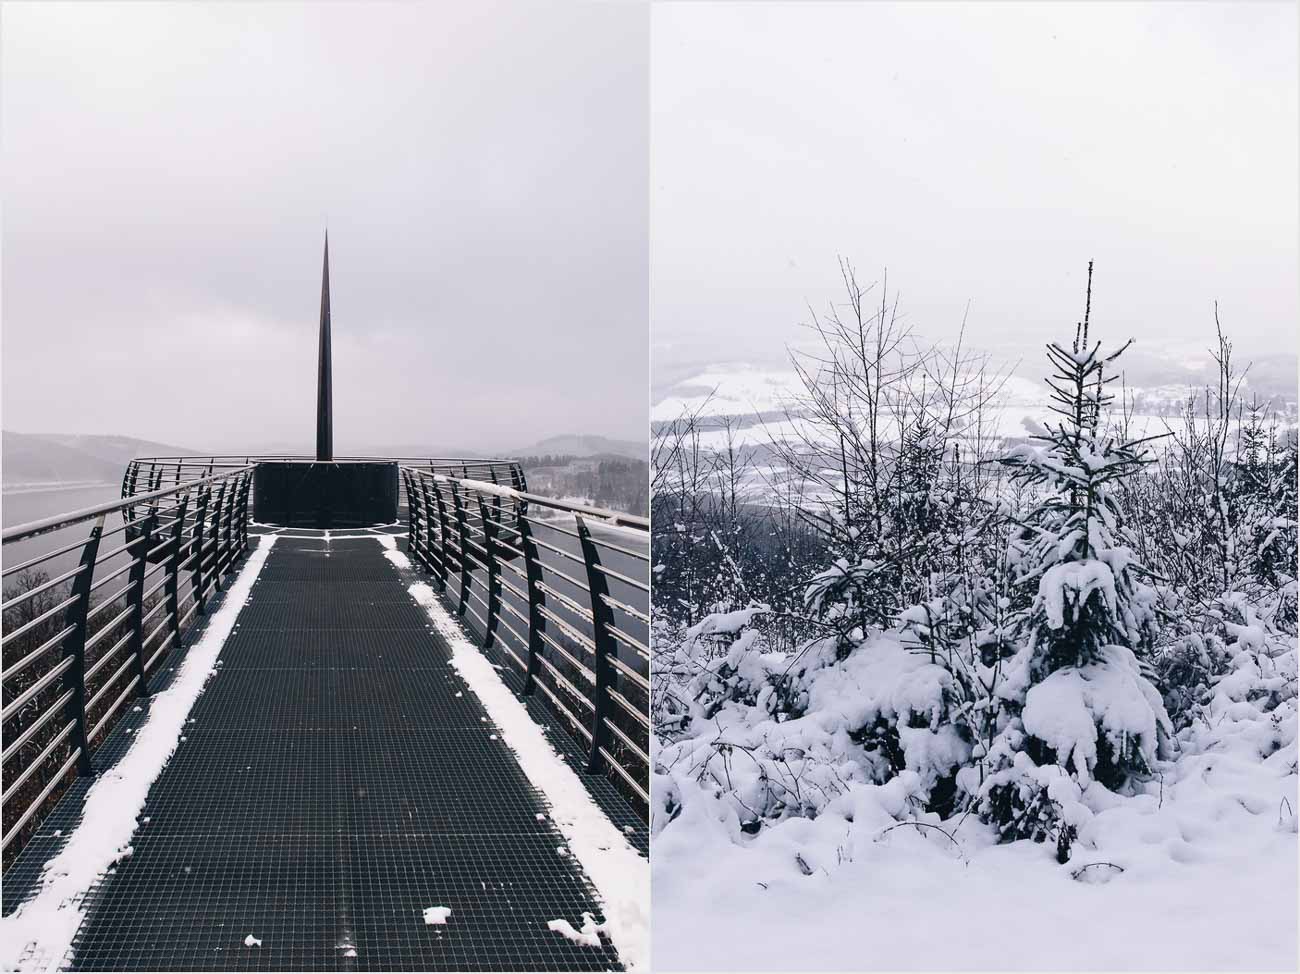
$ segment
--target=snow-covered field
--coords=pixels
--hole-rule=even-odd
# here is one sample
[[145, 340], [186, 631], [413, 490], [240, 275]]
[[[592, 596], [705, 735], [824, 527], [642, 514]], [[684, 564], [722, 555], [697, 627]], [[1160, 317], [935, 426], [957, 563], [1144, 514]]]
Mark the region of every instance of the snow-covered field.
[[[755, 366], [745, 363], [720, 363], [705, 368], [669, 388], [651, 407], [651, 423], [669, 423], [691, 413], [708, 419], [733, 418], [737, 427], [735, 442], [762, 446], [775, 439], [807, 435], [816, 428], [802, 421], [798, 401], [804, 390], [800, 378], [794, 370]], [[1054, 418], [1047, 404], [1048, 386], [1034, 374], [1035, 366], [1022, 364], [1004, 378], [985, 418], [985, 435], [1006, 438], [1023, 438], [1040, 432], [1042, 424]], [[1138, 401], [1132, 420], [1132, 433], [1142, 436], [1165, 432], [1165, 423], [1178, 424], [1177, 411], [1189, 394], [1201, 391], [1194, 384], [1168, 384], [1144, 387], [1129, 385], [1125, 393]], [[726, 433], [713, 428], [701, 436], [701, 446], [718, 450], [726, 445]], [[1284, 414], [1295, 420], [1295, 403], [1293, 398]], [[1118, 386], [1113, 391], [1118, 397], [1121, 391]]]
[[[1198, 799], [1152, 798], [1098, 817], [1108, 832], [1104, 842], [1064, 867], [1056, 864], [1050, 848], [1027, 841], [995, 846], [972, 818], [955, 833], [960, 850], [940, 834], [905, 826], [883, 833], [894, 821], [883, 817], [845, 827], [793, 819], [747, 844], [733, 844], [722, 825], [702, 814], [656, 838], [653, 851], [655, 968], [677, 970], [1296, 970], [1296, 836], [1278, 825], [1283, 797], [1295, 807], [1295, 779], [1245, 782], [1228, 773]], [[1201, 762], [1188, 762], [1167, 787], [1200, 790]], [[805, 876], [794, 858], [799, 849], [814, 872]], [[1075, 880], [1074, 872], [1096, 862]]]
[[905, 824], [911, 780], [906, 772], [883, 785], [856, 785], [814, 818], [791, 818], [745, 836], [731, 807], [696, 787], [678, 767], [682, 811], [654, 837], [654, 965], [663, 970], [1295, 970], [1297, 965], [1297, 778], [1294, 701], [1277, 721], [1229, 704], [1219, 709], [1215, 726], [1201, 725], [1184, 735], [1181, 752], [1141, 794], [1120, 798], [1094, 787], [1103, 809], [1091, 817], [1068, 864], [1058, 865], [1052, 845], [1023, 840], [1003, 845], [975, 816], [919, 816], [920, 825]]

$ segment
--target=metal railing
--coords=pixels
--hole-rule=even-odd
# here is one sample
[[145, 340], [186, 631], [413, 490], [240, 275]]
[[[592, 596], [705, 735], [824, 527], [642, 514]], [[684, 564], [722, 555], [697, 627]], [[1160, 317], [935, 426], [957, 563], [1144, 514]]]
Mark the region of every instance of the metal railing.
[[586, 750], [588, 773], [607, 773], [625, 795], [648, 809], [649, 743], [649, 519], [533, 495], [498, 475], [487, 481], [404, 463], [401, 468], [407, 511], [409, 552], [431, 575], [488, 649], [499, 648], [501, 657], [521, 674], [525, 695], [538, 691]]
[[[3, 855], [6, 868], [75, 777], [93, 774], [95, 752], [133, 697], [140, 697], [168, 651], [181, 642], [248, 549], [254, 464], [309, 458], [249, 456], [145, 457], [128, 463], [119, 500], [3, 530], [3, 674]], [[538, 692], [586, 753], [588, 772], [606, 774], [633, 803], [648, 810], [649, 521], [641, 518], [529, 494], [522, 469], [516, 461], [412, 457], [408, 458], [341, 458], [336, 462], [388, 460], [400, 463], [399, 517], [409, 529], [408, 548], [486, 648], [520, 671], [525, 695]]]
[[[147, 682], [169, 650], [179, 644], [248, 548], [248, 499], [253, 467], [237, 463], [168, 485], [133, 492], [129, 498], [5, 529], [0, 539], [4, 552], [3, 579], [3, 672], [0, 678], [3, 700], [3, 852], [6, 865], [37, 828], [40, 820], [75, 776], [93, 775], [95, 750], [120, 717], [129, 698], [147, 695]], [[28, 542], [42, 537], [38, 554]]]
[[[224, 470], [239, 469], [255, 463], [281, 462], [312, 462], [312, 456], [287, 455], [221, 455], [136, 458], [130, 461], [123, 475], [121, 494], [123, 498], [204, 477], [212, 476]], [[498, 459], [472, 459], [425, 457], [339, 457], [330, 462], [338, 463], [359, 462], [394, 462], [416, 466], [446, 475], [504, 483], [522, 490], [527, 489], [522, 469], [517, 462]]]

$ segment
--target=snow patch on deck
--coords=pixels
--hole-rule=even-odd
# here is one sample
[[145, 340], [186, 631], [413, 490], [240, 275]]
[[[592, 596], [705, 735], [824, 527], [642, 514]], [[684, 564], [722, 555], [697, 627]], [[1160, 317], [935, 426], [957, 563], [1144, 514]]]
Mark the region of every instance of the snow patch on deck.
[[170, 686], [153, 697], [147, 718], [125, 756], [112, 768], [102, 773], [87, 793], [81, 822], [68, 838], [63, 850], [45, 865], [40, 890], [8, 917], [0, 918], [0, 970], [49, 971], [61, 969], [68, 959], [74, 937], [84, 917], [86, 893], [121, 859], [131, 854], [131, 841], [150, 788], [177, 748], [187, 717], [210, 676], [216, 671], [217, 659], [277, 538], [263, 535], [234, 581], [218, 611], [211, 616], [200, 640], [181, 654], [180, 670]]
[[[427, 583], [410, 584], [408, 591], [425, 610], [452, 650], [451, 664], [478, 697], [531, 783], [544, 793], [551, 806], [551, 816], [596, 890], [606, 918], [600, 929], [607, 934], [628, 970], [648, 969], [649, 929], [649, 864], [596, 805], [579, 778], [546, 739], [542, 731], [490, 663], [470, 641]], [[389, 548], [384, 554], [398, 567], [411, 567], [405, 554]]]
[[426, 907], [423, 911], [423, 920], [426, 925], [445, 925], [452, 912], [450, 908], [443, 906]]
[[571, 941], [585, 946], [596, 947], [601, 946], [600, 932], [605, 929], [605, 925], [596, 923], [592, 914], [588, 912], [583, 912], [583, 923], [581, 929], [575, 929], [567, 919], [559, 918], [550, 920], [547, 925], [549, 930], [559, 933]]

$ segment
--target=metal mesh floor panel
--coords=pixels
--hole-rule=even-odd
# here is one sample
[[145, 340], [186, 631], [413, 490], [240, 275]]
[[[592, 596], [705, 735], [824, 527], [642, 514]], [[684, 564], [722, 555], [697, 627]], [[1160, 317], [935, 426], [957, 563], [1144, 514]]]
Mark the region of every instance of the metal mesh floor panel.
[[[547, 702], [543, 694], [523, 695], [524, 675], [519, 665], [498, 642], [496, 646], [480, 650], [494, 664], [503, 681], [524, 704], [531, 717], [543, 731], [561, 758], [573, 769], [596, 804], [627, 837], [632, 846], [643, 856], [649, 856], [649, 831], [647, 821], [643, 813], [634, 808], [606, 775], [586, 773], [587, 756], [585, 744], [577, 740]], [[481, 627], [468, 612], [461, 621], [481, 645]], [[451, 611], [455, 611], [455, 582], [441, 595]], [[417, 580], [429, 581], [429, 576], [413, 570], [401, 573], [406, 581]], [[404, 538], [400, 545], [406, 549]]]
[[[591, 888], [551, 822], [544, 798], [532, 787], [478, 702], [449, 665], [449, 650], [408, 595], [401, 576], [374, 541], [331, 543], [327, 558], [317, 542], [282, 537], [273, 549], [222, 653], [217, 672], [197, 701], [174, 755], [150, 791], [132, 849], [90, 896], [88, 913], [74, 945], [74, 968], [98, 970], [606, 970], [620, 966], [612, 947], [583, 947], [548, 929], [547, 921], [561, 917], [580, 927], [583, 911], [601, 917]], [[425, 925], [422, 911], [439, 905], [453, 910], [446, 925]], [[75, 823], [54, 813], [47, 829]], [[60, 841], [44, 828], [38, 841]]]
[[[42, 823], [36, 834], [3, 877], [3, 914], [7, 916], [37, 889], [45, 864], [64, 847], [69, 836], [81, 820], [86, 796], [95, 779], [77, 778]], [[120, 719], [96, 751], [94, 758], [96, 768], [102, 772], [113, 767], [129, 750], [135, 735], [147, 720], [152, 698], [147, 696], [127, 705]], [[150, 693], [156, 693], [170, 686], [184, 657], [183, 652], [167, 654], [162, 663], [147, 678]], [[186, 633], [183, 646], [191, 645], [203, 636], [209, 616], [200, 617], [193, 629]], [[215, 612], [224, 600], [224, 592], [209, 597], [210, 611]]]

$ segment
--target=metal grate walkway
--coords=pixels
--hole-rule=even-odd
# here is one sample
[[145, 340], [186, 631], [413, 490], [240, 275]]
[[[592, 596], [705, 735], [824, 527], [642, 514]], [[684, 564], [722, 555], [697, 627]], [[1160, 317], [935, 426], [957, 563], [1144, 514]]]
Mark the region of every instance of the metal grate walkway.
[[[219, 669], [195, 704], [182, 743], [151, 790], [132, 849], [95, 891], [74, 948], [74, 967], [89, 970], [606, 970], [620, 966], [613, 948], [582, 946], [547, 928], [548, 920], [563, 918], [580, 927], [583, 911], [599, 914], [588, 882], [563, 848], [565, 840], [549, 820], [544, 799], [529, 783], [476, 699], [448, 664], [450, 653], [374, 539], [279, 538], [221, 654]], [[447, 925], [426, 925], [422, 912], [432, 906], [452, 909]]]

